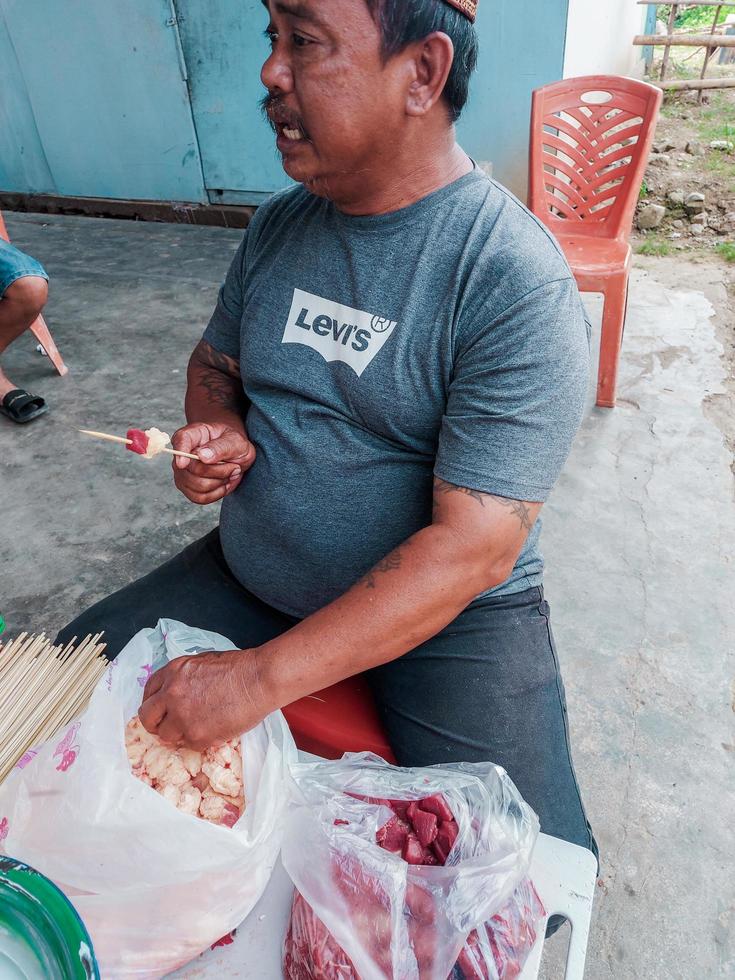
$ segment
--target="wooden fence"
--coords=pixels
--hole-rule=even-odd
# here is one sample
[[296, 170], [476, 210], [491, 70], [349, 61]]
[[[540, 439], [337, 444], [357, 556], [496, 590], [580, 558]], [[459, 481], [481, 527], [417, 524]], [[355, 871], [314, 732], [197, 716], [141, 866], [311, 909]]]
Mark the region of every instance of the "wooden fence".
[[[735, 35], [729, 35], [719, 32], [727, 26], [718, 22], [723, 9], [735, 7], [735, 0], [723, 0], [715, 5], [708, 0], [690, 0], [686, 3], [672, 3], [668, 22], [666, 35], [637, 35], [632, 43], [639, 46], [661, 46], [665, 48], [658, 85], [669, 90], [699, 90], [701, 99], [703, 90], [735, 87], [735, 78], [705, 78], [712, 57], [718, 48], [735, 48]], [[667, 80], [666, 76], [669, 64], [671, 48], [677, 46], [704, 47], [706, 51], [700, 78], [687, 80]], [[694, 34], [674, 33], [674, 25], [681, 8], [694, 6], [714, 6], [716, 9], [712, 28], [709, 34]], [[638, 0], [639, 5], [656, 7], [660, 5], [658, 0]]]

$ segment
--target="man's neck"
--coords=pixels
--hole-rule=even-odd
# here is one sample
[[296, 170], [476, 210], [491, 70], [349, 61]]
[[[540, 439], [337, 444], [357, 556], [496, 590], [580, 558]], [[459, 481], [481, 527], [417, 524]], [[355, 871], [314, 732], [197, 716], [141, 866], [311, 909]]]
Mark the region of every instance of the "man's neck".
[[403, 147], [401, 153], [391, 160], [386, 173], [372, 181], [365, 175], [350, 188], [345, 187], [342, 195], [328, 195], [339, 210], [348, 215], [363, 216], [386, 214], [405, 208], [450, 184], [473, 170], [473, 162], [456, 142], [453, 129], [449, 138], [430, 144], [432, 152], [415, 153], [413, 148]]

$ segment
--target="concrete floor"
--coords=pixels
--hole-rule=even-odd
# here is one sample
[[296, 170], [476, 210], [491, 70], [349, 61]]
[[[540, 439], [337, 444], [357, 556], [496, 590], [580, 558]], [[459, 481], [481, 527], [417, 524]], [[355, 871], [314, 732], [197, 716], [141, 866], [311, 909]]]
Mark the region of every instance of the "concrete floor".
[[[720, 266], [673, 259], [636, 261], [623, 360], [619, 407], [613, 412], [590, 409], [565, 473], [548, 509], [546, 524], [547, 585], [566, 679], [578, 773], [603, 856], [586, 977], [694, 979], [735, 976], [733, 928], [733, 765], [735, 761], [732, 600], [734, 526], [732, 441], [735, 434], [732, 378], [725, 353], [735, 339]], [[53, 413], [25, 429], [0, 420], [0, 509], [3, 559], [0, 604], [11, 634], [21, 629], [54, 630], [91, 602], [153, 567], [216, 523], [216, 511], [197, 509], [174, 491], [168, 468], [75, 435], [77, 426], [118, 432], [133, 423], [173, 430], [181, 423], [186, 361], [214, 305], [217, 288], [241, 233], [219, 229], [27, 215], [6, 215], [11, 237], [45, 263], [53, 281], [47, 319], [72, 373], [58, 380], [27, 337], [16, 343], [2, 362], [16, 381], [47, 396]], [[562, 935], [549, 943], [544, 977], [559, 976]], [[599, 325], [599, 303], [589, 307]]]

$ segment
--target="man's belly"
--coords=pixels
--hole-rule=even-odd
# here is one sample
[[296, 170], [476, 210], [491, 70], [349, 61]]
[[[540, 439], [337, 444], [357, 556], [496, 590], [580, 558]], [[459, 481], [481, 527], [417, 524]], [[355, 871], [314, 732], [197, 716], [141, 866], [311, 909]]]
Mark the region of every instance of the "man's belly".
[[255, 463], [236, 492], [224, 500], [221, 517], [221, 537], [224, 555], [233, 573], [244, 587], [275, 608], [298, 617], [305, 617], [340, 596], [384, 556], [431, 521], [432, 463], [388, 452], [380, 458], [343, 458], [337, 466], [315, 447], [312, 454], [300, 452], [299, 460], [262, 448]]

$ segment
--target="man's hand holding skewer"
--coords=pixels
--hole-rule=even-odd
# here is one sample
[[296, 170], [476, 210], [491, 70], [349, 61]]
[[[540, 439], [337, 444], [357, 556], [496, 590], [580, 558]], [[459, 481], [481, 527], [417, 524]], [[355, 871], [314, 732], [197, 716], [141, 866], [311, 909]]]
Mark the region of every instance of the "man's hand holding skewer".
[[194, 423], [179, 429], [172, 438], [172, 445], [176, 450], [196, 454], [202, 462], [176, 456], [173, 462], [174, 481], [178, 489], [191, 501], [200, 505], [207, 505], [220, 500], [237, 489], [244, 475], [256, 460], [256, 449], [242, 431], [221, 423]]

